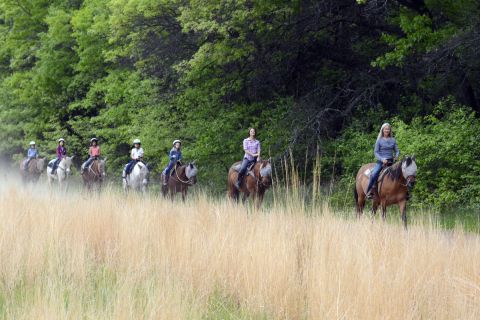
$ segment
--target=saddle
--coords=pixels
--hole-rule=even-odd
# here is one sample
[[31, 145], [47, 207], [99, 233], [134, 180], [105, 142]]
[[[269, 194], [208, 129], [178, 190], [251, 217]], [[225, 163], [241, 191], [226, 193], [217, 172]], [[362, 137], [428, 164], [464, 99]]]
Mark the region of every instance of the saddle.
[[[253, 163], [247, 167], [247, 175], [251, 173], [252, 172], [254, 167], [256, 163], [255, 162]], [[233, 170], [237, 171], [235, 172], [240, 172], [241, 167], [241, 163], [237, 164], [232, 166]]]

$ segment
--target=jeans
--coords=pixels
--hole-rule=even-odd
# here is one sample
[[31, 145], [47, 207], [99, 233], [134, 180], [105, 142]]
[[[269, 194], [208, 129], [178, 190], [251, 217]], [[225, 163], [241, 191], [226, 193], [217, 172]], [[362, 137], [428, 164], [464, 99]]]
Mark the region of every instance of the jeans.
[[24, 170], [26, 171], [28, 168], [29, 164], [32, 159], [34, 159], [33, 157], [29, 157], [29, 159], [28, 157], [24, 164]]
[[83, 169], [88, 168], [91, 164], [96, 158], [97, 157], [89, 157], [87, 160], [82, 166]]
[[60, 158], [57, 158], [53, 165], [52, 170], [52, 172], [55, 172], [61, 160]]
[[168, 165], [167, 165], [163, 171], [163, 173], [165, 176], [169, 176], [170, 172], [173, 168], [175, 164], [175, 162], [174, 161], [170, 161]]
[[125, 172], [127, 175], [130, 174], [133, 168], [137, 162], [139, 160], [130, 160], [126, 166], [125, 171]]
[[244, 158], [241, 165], [240, 171], [239, 171], [237, 180], [240, 182], [241, 182], [243, 178], [247, 171], [248, 167], [257, 161], [255, 157], [253, 160], [249, 160], [246, 158]]
[[367, 194], [373, 186], [377, 180], [380, 172], [381, 171], [383, 166], [383, 162], [381, 161], [377, 161], [374, 167], [371, 172], [369, 183], [367, 189]]

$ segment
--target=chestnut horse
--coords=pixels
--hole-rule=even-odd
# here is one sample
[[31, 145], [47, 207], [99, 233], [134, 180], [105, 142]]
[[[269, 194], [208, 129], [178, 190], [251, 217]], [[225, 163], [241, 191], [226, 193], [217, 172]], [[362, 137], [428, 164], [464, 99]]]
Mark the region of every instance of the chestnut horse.
[[85, 168], [82, 174], [82, 176], [84, 187], [87, 191], [91, 191], [94, 186], [97, 185], [99, 192], [100, 190], [106, 174], [105, 169], [106, 159], [95, 159], [88, 168]]
[[[187, 193], [188, 187], [196, 184], [197, 180], [197, 173], [198, 169], [195, 165], [195, 161], [184, 165], [177, 164], [173, 173], [172, 176], [169, 177], [167, 185], [162, 185], [162, 193], [165, 198], [169, 192], [172, 202], [177, 191], [182, 193], [182, 200], [185, 201]], [[161, 180], [163, 181], [163, 176]]]
[[34, 159], [30, 160], [30, 161], [27, 168], [24, 167], [24, 165], [27, 160], [22, 161], [20, 165], [20, 170], [23, 182], [33, 182], [33, 183], [37, 182], [40, 176], [45, 169], [45, 162], [46, 158], [37, 158], [39, 159]]
[[[407, 228], [406, 204], [408, 200], [408, 196], [416, 181], [416, 177], [417, 167], [415, 157], [406, 156], [405, 158], [382, 170], [377, 181], [377, 187], [374, 191], [372, 206], [372, 219], [375, 216], [377, 208], [381, 205], [382, 214], [382, 218], [385, 222], [386, 216], [386, 207], [398, 203], [402, 217], [403, 224], [405, 229]], [[356, 185], [354, 192], [357, 215], [359, 217], [362, 215], [366, 200], [366, 191], [371, 173], [374, 163], [369, 163], [361, 167], [356, 176]]]
[[234, 163], [230, 168], [228, 174], [228, 196], [232, 199], [238, 202], [240, 192], [243, 193], [242, 201], [245, 203], [251, 193], [254, 202], [258, 208], [262, 204], [265, 192], [271, 186], [272, 180], [271, 176], [272, 174], [272, 168], [269, 160], [264, 160], [256, 163], [253, 167], [244, 177], [239, 189], [236, 188], [235, 183], [237, 180], [239, 169], [240, 171], [241, 162]]

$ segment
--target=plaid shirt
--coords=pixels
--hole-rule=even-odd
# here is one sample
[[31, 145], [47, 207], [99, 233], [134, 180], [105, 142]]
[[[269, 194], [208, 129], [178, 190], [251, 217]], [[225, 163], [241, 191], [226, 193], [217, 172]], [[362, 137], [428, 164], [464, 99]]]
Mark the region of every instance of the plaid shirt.
[[[260, 148], [260, 143], [258, 140], [254, 139], [255, 140], [250, 140], [249, 138], [245, 138], [243, 142], [243, 147], [245, 151], [248, 151], [253, 154], [257, 154]], [[251, 161], [255, 159], [255, 158], [250, 155], [246, 153], [245, 152], [244, 158]]]

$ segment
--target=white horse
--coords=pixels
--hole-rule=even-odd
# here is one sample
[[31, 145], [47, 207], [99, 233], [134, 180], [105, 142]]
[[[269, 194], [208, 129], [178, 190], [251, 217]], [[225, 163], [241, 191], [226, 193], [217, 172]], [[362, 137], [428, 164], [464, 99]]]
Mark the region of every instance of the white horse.
[[65, 189], [66, 187], [66, 183], [69, 175], [71, 171], [72, 159], [75, 157], [71, 156], [73, 157], [67, 157], [62, 159], [59, 164], [55, 173], [52, 173], [52, 166], [49, 164], [53, 164], [53, 162], [57, 159], [54, 159], [50, 161], [48, 166], [47, 171], [48, 182], [50, 186], [54, 180], [57, 180], [60, 188], [64, 187]]
[[123, 188], [126, 193], [130, 189], [140, 191], [145, 194], [147, 190], [148, 183], [149, 177], [149, 169], [145, 163], [138, 161], [134, 166], [130, 174], [123, 177]]

